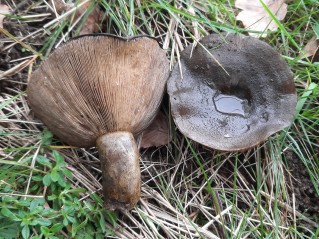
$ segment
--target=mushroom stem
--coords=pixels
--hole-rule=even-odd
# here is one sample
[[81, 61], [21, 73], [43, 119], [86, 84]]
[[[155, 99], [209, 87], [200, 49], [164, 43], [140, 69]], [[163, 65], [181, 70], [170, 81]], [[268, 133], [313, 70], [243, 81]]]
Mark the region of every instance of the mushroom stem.
[[97, 145], [100, 157], [102, 173], [104, 200], [107, 208], [112, 210], [119, 209], [129, 210], [135, 206], [139, 199], [140, 195], [141, 180], [140, 177], [139, 156], [136, 144], [133, 135], [129, 132], [113, 132], [100, 136], [97, 140]]

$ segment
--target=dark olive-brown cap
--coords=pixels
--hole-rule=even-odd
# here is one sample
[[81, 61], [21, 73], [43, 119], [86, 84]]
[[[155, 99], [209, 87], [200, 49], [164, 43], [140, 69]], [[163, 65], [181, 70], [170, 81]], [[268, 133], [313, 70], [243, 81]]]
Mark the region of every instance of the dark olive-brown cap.
[[225, 33], [223, 34], [214, 34], [204, 37], [194, 48], [191, 44], [181, 53], [180, 64], [176, 64], [168, 81], [168, 91], [170, 98], [172, 114], [175, 122], [180, 131], [188, 137], [202, 144], [215, 149], [229, 151], [244, 150], [263, 142], [271, 135], [290, 125], [294, 117], [297, 98], [292, 73], [283, 58], [271, 46], [257, 39], [236, 34]]
[[32, 75], [28, 87], [28, 100], [36, 116], [44, 122], [48, 127], [55, 134], [63, 141], [71, 145], [81, 147], [89, 147], [94, 146], [98, 137], [108, 132], [127, 131], [136, 134], [146, 128], [155, 115], [161, 101], [169, 71], [169, 65], [165, 53], [160, 47], [157, 41], [152, 38], [144, 36], [125, 39], [108, 35], [97, 35], [80, 37], [68, 42], [54, 51]]

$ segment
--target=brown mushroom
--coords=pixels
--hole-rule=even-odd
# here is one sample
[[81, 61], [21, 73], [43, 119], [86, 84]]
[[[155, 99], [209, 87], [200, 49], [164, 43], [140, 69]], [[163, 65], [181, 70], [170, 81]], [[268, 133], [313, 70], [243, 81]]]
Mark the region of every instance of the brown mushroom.
[[214, 34], [204, 37], [194, 48], [191, 44], [181, 54], [180, 64], [176, 64], [168, 81], [168, 92], [170, 96], [171, 109], [174, 120], [177, 126], [184, 135], [202, 144], [215, 149], [229, 151], [245, 150], [260, 143], [276, 132], [290, 125], [293, 120], [297, 98], [292, 73], [283, 58], [269, 45], [257, 39], [236, 34]]
[[100, 157], [102, 172], [103, 188], [106, 206], [111, 209], [131, 209], [138, 202], [140, 195], [140, 178], [139, 157], [137, 147], [133, 137], [147, 127], [155, 116], [160, 105], [169, 71], [169, 65], [165, 53], [154, 39], [144, 36], [126, 39], [108, 35], [89, 35], [80, 37], [70, 41], [54, 51], [40, 66], [32, 75], [28, 87], [28, 98], [30, 105], [36, 116], [46, 124], [49, 129], [65, 143], [79, 147], [90, 147], [97, 145]]

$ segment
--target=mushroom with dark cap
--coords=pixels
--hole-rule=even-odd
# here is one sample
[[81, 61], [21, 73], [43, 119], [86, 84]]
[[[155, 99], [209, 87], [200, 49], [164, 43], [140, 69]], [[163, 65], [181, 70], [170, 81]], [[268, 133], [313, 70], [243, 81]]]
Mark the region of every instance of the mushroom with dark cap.
[[68, 144], [79, 147], [90, 147], [97, 145], [100, 157], [102, 172], [103, 188], [106, 206], [111, 209], [130, 209], [138, 202], [140, 195], [140, 179], [139, 156], [134, 137], [147, 127], [155, 116], [160, 105], [169, 71], [169, 65], [165, 53], [154, 39], [144, 36], [127, 39], [106, 35], [92, 35], [90, 36], [83, 36], [70, 41], [54, 51], [40, 66], [32, 75], [28, 87], [28, 99], [31, 107], [37, 117], [42, 120], [55, 135]]
[[269, 45], [257, 39], [236, 34], [214, 34], [204, 37], [194, 48], [191, 44], [181, 53], [180, 64], [176, 64], [168, 81], [168, 91], [170, 98], [172, 115], [177, 126], [184, 135], [202, 144], [215, 149], [229, 151], [246, 150], [264, 141], [271, 135], [290, 125], [293, 120], [297, 98], [292, 73], [287, 64], [277, 52]]

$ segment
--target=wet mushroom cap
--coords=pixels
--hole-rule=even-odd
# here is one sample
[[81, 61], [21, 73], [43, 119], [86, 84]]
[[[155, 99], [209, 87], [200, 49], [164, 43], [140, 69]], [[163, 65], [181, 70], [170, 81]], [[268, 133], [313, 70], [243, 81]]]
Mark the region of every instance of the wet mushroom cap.
[[106, 133], [120, 131], [126, 131], [136, 134], [146, 128], [154, 117], [161, 101], [164, 89], [169, 72], [169, 65], [165, 53], [160, 47], [157, 41], [152, 38], [142, 36], [128, 39], [105, 35], [97, 35], [93, 36], [83, 36], [70, 41], [55, 50], [32, 75], [28, 88], [28, 100], [36, 116], [44, 122], [48, 127], [55, 134], [63, 141], [71, 145], [79, 147], [88, 147], [95, 146], [97, 138]]
[[203, 38], [194, 48], [191, 44], [181, 53], [180, 64], [176, 64], [168, 81], [167, 85], [170, 98], [172, 115], [177, 126], [184, 135], [202, 144], [215, 149], [229, 151], [246, 150], [264, 141], [271, 135], [290, 125], [293, 119], [297, 100], [293, 76], [287, 64], [280, 55], [269, 45], [257, 39], [236, 34], [213, 34]]

